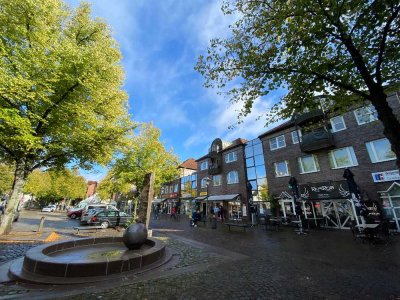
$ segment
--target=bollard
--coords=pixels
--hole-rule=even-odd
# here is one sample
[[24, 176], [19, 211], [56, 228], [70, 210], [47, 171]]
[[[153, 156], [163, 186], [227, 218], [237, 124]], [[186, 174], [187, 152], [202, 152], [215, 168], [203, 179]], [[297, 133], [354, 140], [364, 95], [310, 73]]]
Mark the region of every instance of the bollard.
[[42, 232], [43, 227], [45, 219], [45, 217], [41, 217], [41, 218], [37, 232], [40, 233]]
[[217, 229], [217, 218], [214, 214], [212, 221], [212, 229]]

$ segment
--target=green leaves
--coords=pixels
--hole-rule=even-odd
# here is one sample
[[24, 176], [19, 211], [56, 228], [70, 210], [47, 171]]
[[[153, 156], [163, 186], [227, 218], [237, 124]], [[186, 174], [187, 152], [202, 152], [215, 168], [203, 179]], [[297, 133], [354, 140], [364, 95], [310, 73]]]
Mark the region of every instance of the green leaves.
[[113, 38], [107, 25], [102, 20], [91, 20], [89, 4], [82, 4], [73, 12], [62, 1], [56, 0], [44, 1], [22, 0], [10, 1], [0, 0], [0, 54], [2, 58], [0, 62], [0, 157], [16, 162], [25, 161], [27, 172], [42, 166], [62, 166], [70, 160], [83, 167], [88, 168], [95, 162], [106, 164], [111, 158], [116, 146], [122, 145], [127, 132], [133, 128], [127, 109], [127, 95], [122, 89], [124, 74], [120, 63], [121, 55], [116, 42]]
[[291, 117], [294, 111], [301, 111], [314, 105], [314, 98], [317, 93], [332, 100], [333, 109], [341, 109], [350, 103], [344, 99], [354, 102], [371, 98], [372, 85], [394, 84], [398, 79], [400, 74], [398, 49], [400, 45], [400, 23], [399, 16], [400, 4], [395, 1], [339, 1], [326, 0], [314, 1], [310, 0], [294, 1], [279, 0], [267, 1], [232, 0], [224, 2], [223, 10], [229, 14], [235, 13], [241, 18], [231, 26], [232, 34], [226, 39], [211, 39], [207, 55], [199, 57], [196, 68], [205, 78], [205, 86], [218, 88], [224, 90], [228, 87], [234, 87], [227, 90], [232, 102], [244, 102], [240, 118], [247, 116], [251, 112], [252, 104], [257, 98], [265, 96], [269, 91], [284, 88], [290, 92], [267, 112], [267, 123], [274, 123], [278, 119]]

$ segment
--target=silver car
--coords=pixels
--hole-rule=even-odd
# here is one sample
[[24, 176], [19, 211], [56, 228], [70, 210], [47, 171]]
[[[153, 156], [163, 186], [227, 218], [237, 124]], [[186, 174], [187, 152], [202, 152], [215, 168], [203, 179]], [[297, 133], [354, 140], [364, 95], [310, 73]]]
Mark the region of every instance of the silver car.
[[[106, 209], [107, 208], [101, 207], [96, 207], [98, 208], [93, 208], [88, 210], [88, 211], [83, 212], [83, 213], [80, 220], [80, 224], [83, 225], [87, 224], [90, 219], [98, 212]], [[108, 209], [108, 210], [112, 211], [111, 210], [117, 211], [119, 210], [115, 208], [110, 206]]]

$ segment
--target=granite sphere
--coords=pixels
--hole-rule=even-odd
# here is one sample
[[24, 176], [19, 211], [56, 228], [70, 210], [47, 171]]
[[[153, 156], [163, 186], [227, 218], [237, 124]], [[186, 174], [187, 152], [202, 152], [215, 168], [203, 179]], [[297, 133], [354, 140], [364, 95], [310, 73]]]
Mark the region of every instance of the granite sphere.
[[144, 244], [148, 236], [148, 232], [146, 227], [144, 224], [140, 223], [136, 223], [129, 226], [125, 231], [123, 235], [123, 241], [126, 247], [131, 250], [138, 249]]

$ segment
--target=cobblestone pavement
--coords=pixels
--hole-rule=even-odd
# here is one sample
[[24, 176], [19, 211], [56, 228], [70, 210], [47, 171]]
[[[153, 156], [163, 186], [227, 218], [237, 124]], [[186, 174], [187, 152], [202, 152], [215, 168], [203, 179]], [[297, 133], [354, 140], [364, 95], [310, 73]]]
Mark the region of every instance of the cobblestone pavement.
[[[353, 241], [351, 233], [347, 231], [330, 230], [312, 231], [309, 235], [299, 236], [290, 228], [283, 228], [278, 231], [267, 231], [262, 227], [256, 227], [243, 232], [238, 228], [234, 228], [229, 231], [223, 224], [218, 224], [218, 230], [212, 230], [209, 225], [193, 228], [189, 227], [189, 222], [182, 218], [180, 222], [168, 219], [152, 220], [151, 226], [154, 231], [154, 236], [161, 238], [179, 255], [179, 262], [171, 267], [162, 270], [153, 278], [146, 277], [135, 281], [113, 282], [106, 284], [99, 284], [91, 288], [76, 287], [75, 289], [53, 290], [47, 294], [38, 294], [37, 299], [211, 299], [217, 298], [222, 299], [400, 299], [400, 280], [399, 276], [400, 258], [400, 241], [399, 236], [394, 237], [389, 245], [375, 245]], [[239, 254], [235, 259], [234, 253]]]

